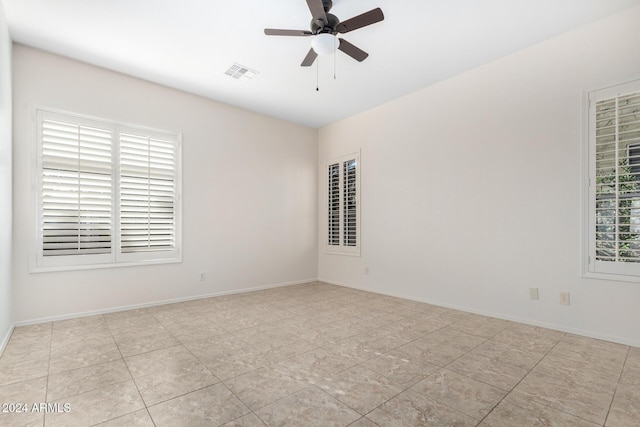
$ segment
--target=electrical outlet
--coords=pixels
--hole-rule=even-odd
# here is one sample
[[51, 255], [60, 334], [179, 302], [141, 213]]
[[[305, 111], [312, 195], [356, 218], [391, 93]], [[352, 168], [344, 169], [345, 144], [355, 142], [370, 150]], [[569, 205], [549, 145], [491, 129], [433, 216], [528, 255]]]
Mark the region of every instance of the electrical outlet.
[[529, 291], [531, 300], [539, 300], [539, 292], [538, 288], [530, 288]]
[[370, 270], [369, 267], [365, 267], [364, 272], [365, 275], [369, 275]]
[[559, 301], [561, 305], [570, 305], [570, 294], [567, 292], [561, 292]]
[[202, 283], [202, 281], [206, 281], [206, 272], [201, 272], [199, 275], [199, 279]]

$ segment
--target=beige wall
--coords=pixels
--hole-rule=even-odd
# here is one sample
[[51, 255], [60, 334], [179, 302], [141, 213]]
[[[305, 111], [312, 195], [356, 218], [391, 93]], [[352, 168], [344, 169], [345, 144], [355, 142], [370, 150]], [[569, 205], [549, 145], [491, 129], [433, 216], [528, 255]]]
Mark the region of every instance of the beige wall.
[[[326, 281], [446, 305], [633, 344], [640, 345], [640, 284], [581, 278], [583, 104], [585, 92], [630, 78], [640, 72], [640, 8], [636, 8], [550, 40], [320, 130], [319, 165], [333, 157], [361, 149], [362, 196], [362, 257], [347, 257], [319, 253], [319, 278]], [[320, 248], [326, 223], [324, 211], [324, 175], [319, 180]], [[559, 306], [559, 292], [571, 292], [571, 306]], [[540, 301], [529, 300], [530, 287], [540, 288]]]
[[[13, 268], [15, 321], [23, 322], [177, 299], [313, 280], [317, 277], [317, 131], [239, 109], [23, 46], [14, 44], [14, 224]], [[35, 225], [30, 179], [34, 163], [34, 110], [39, 107], [60, 110], [155, 128], [180, 131], [183, 139], [183, 263], [155, 266], [113, 268], [81, 271], [29, 274], [30, 243]], [[207, 281], [199, 282], [199, 272], [207, 272]]]
[[11, 253], [12, 229], [12, 147], [11, 74], [11, 43], [4, 13], [4, 8], [1, 0], [0, 1], [0, 353], [1, 353], [12, 329], [13, 322], [12, 307]]

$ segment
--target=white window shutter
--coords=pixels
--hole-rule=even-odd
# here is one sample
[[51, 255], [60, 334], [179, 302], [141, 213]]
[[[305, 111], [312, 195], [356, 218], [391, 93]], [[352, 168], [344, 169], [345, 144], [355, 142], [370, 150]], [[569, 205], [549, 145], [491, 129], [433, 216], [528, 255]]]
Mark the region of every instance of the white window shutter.
[[112, 144], [113, 130], [107, 127], [84, 125], [69, 123], [51, 118], [41, 117], [41, 162], [42, 166], [41, 185], [41, 203], [42, 257], [70, 255], [109, 254], [112, 249]]
[[122, 253], [130, 253], [168, 251], [174, 250], [176, 233], [175, 215], [176, 211], [176, 140], [156, 138], [150, 136], [123, 132], [120, 136], [120, 212]]
[[357, 247], [358, 227], [357, 208], [358, 204], [357, 199], [358, 195], [357, 186], [357, 173], [358, 163], [355, 158], [343, 161], [343, 245], [346, 247]]
[[328, 176], [328, 219], [327, 242], [328, 246], [336, 247], [340, 247], [340, 163], [333, 163], [328, 166], [327, 172]]

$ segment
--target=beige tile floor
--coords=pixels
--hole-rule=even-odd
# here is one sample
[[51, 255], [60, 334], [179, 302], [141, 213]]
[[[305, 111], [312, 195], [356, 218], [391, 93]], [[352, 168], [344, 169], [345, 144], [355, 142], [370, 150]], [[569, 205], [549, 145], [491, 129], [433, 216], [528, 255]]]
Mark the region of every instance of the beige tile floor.
[[0, 416], [1, 426], [265, 426], [508, 426], [640, 426], [640, 349], [410, 301], [319, 283], [306, 284], [16, 328], [0, 361], [0, 403], [7, 404]]

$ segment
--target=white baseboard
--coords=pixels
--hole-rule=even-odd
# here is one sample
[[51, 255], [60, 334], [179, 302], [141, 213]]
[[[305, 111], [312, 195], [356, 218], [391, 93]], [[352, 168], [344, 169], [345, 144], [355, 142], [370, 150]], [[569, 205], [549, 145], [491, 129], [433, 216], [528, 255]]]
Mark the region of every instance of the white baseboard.
[[82, 312], [15, 322], [0, 343], [0, 357], [8, 342], [15, 327], [90, 316], [175, 303], [233, 294], [238, 294], [288, 286], [297, 285], [319, 281], [325, 283], [368, 292], [415, 301], [487, 316], [550, 329], [632, 346], [640, 348], [640, 341], [566, 326], [564, 325], [496, 313], [476, 309], [476, 308], [445, 303], [438, 301], [389, 292], [382, 292], [322, 278], [315, 278], [247, 288], [237, 290], [225, 291], [147, 303], [116, 307], [100, 310]]
[[74, 313], [63, 315], [40, 318], [15, 322], [14, 327], [31, 325], [63, 320], [112, 313], [129, 310], [144, 308], [195, 300], [219, 296], [244, 293], [275, 288], [297, 285], [316, 282], [317, 278], [301, 280], [240, 289], [238, 290], [224, 291], [179, 298], [125, 306], [113, 307], [105, 309]]
[[454, 309], [462, 311], [516, 322], [574, 334], [607, 341], [636, 347], [640, 347], [640, 341], [618, 336], [605, 334], [600, 333], [548, 322], [539, 321], [534, 319], [524, 318], [485, 311], [470, 307], [455, 305], [432, 300], [392, 293], [377, 291], [344, 283], [334, 281], [321, 278], [318, 278], [318, 281], [325, 283], [379, 294], [394, 297], [430, 304], [442, 307]]
[[6, 334], [0, 342], [0, 356], [1, 358], [4, 351], [15, 328], [15, 324], [11, 325]]

